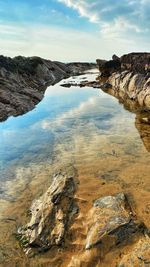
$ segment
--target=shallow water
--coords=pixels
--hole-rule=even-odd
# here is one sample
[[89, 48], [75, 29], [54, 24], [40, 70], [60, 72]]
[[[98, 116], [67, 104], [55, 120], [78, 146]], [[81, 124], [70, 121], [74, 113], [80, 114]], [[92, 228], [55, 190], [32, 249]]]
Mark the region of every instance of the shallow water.
[[[75, 87], [65, 88], [60, 86], [62, 82], [48, 88], [42, 101], [34, 110], [22, 116], [11, 118], [0, 124], [0, 195], [1, 217], [4, 212], [3, 218], [8, 217], [15, 218], [15, 222], [22, 223], [26, 220], [24, 214], [29, 207], [33, 199], [43, 193], [51, 181], [51, 174], [57, 166], [69, 164], [74, 166], [78, 173], [78, 178], [80, 183], [77, 195], [79, 200], [80, 214], [73, 227], [74, 244], [61, 255], [54, 258], [53, 262], [49, 265], [49, 254], [38, 258], [39, 264], [38, 266], [66, 266], [70, 260], [82, 251], [85, 237], [80, 231], [79, 225], [84, 225], [84, 217], [87, 211], [92, 205], [93, 200], [101, 196], [111, 194], [122, 191], [128, 194], [134, 208], [139, 217], [149, 226], [150, 212], [150, 183], [149, 179], [150, 167], [150, 155], [143, 143], [138, 131], [140, 127], [135, 128], [135, 114], [126, 110], [118, 102], [118, 100], [100, 90], [86, 87], [82, 88]], [[10, 258], [13, 257], [14, 263], [19, 262], [23, 256], [20, 250], [16, 257], [16, 249], [19, 249], [17, 243], [12, 253], [12, 239], [10, 228], [15, 229], [16, 225], [7, 222], [1, 224], [1, 228], [5, 232], [10, 231], [10, 235], [6, 235], [5, 238], [1, 239], [0, 248], [4, 247], [2, 242], [7, 243], [6, 250]], [[95, 73], [82, 75], [76, 79], [80, 80], [89, 79], [94, 80], [98, 74]], [[86, 199], [86, 205], [81, 202], [80, 199]], [[65, 254], [66, 261], [61, 261]], [[35, 266], [33, 261], [31, 259], [31, 266]], [[74, 77], [69, 79], [76, 81]], [[145, 131], [149, 131], [148, 125]], [[9, 205], [8, 211], [7, 213], [7, 205]], [[103, 266], [101, 265], [91, 265], [94, 266]], [[147, 137], [147, 143], [150, 141]], [[113, 261], [110, 255], [111, 263]]]
[[[72, 153], [75, 140], [82, 139], [86, 142], [90, 141], [98, 136], [103, 136], [110, 135], [122, 135], [124, 129], [125, 130], [136, 131], [133, 123], [134, 119], [134, 115], [124, 111], [120, 105], [116, 105], [117, 100], [105, 94], [101, 91], [90, 88], [85, 88], [81, 89], [76, 87], [69, 88], [64, 88], [57, 84], [57, 85], [49, 87], [42, 102], [32, 111], [22, 116], [9, 118], [7, 121], [0, 124], [0, 179], [1, 187], [0, 196], [3, 198], [7, 198], [14, 195], [9, 194], [9, 186], [13, 187], [14, 179], [16, 180], [23, 168], [27, 168], [34, 164], [38, 164], [47, 161], [47, 160], [52, 162], [55, 156], [56, 156], [54, 150], [57, 146], [64, 145], [66, 141], [72, 148]], [[84, 79], [84, 76], [80, 76], [78, 79]], [[26, 182], [31, 181], [28, 177]], [[95, 74], [89, 76], [91, 76], [95, 77]]]

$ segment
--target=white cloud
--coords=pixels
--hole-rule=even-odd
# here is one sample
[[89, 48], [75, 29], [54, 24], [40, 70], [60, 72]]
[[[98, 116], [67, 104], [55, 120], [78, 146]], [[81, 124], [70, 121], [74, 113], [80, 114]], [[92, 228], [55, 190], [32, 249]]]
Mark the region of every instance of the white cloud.
[[119, 38], [121, 34], [131, 30], [135, 31], [137, 33], [143, 32], [142, 31], [137, 25], [131, 24], [126, 20], [123, 18], [119, 17], [112, 22], [113, 23], [106, 22], [102, 24], [101, 29], [101, 33], [105, 36], [109, 38]]
[[107, 0], [96, 0], [92, 1], [88, 0], [56, 0], [62, 3], [73, 9], [77, 10], [80, 15], [89, 19], [89, 21], [99, 24], [101, 34], [109, 37], [111, 33], [111, 38], [123, 37], [126, 38], [126, 36], [131, 34], [132, 38], [134, 38], [134, 34], [137, 35], [145, 32], [146, 35], [149, 30], [150, 22], [150, 0], [125, 0], [121, 1]]
[[82, 1], [66, 0], [58, 0], [58, 1], [67, 5], [67, 6], [72, 8], [78, 11], [81, 16], [86, 17], [92, 22], [97, 23], [99, 21], [99, 17], [97, 13], [98, 12], [92, 11], [91, 13], [91, 10], [95, 3], [94, 2], [92, 3], [88, 3], [88, 1]]
[[[70, 110], [64, 113], [60, 116], [56, 118], [54, 122], [47, 120], [43, 120], [41, 123], [40, 127], [45, 130], [51, 130], [61, 126], [66, 124], [65, 123], [72, 119], [79, 118], [80, 118], [85, 115], [89, 114], [94, 111], [93, 110], [93, 109], [95, 106], [99, 106], [97, 104], [99, 103], [99, 99], [96, 98], [98, 97], [92, 97], [87, 100], [88, 101], [83, 102], [77, 107]], [[39, 128], [39, 123], [38, 126]], [[101, 108], [100, 106], [99, 108]]]

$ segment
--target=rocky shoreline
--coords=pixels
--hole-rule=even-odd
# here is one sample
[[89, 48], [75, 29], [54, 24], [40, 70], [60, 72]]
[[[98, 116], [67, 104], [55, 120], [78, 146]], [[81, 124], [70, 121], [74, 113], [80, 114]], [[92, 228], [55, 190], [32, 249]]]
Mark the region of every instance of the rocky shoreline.
[[105, 90], [112, 88], [116, 94], [123, 100], [129, 99], [133, 100], [138, 103], [141, 109], [150, 110], [150, 53], [130, 53], [119, 58], [115, 54], [112, 58], [112, 60], [106, 61], [98, 59], [97, 64], [101, 73], [98, 82], [101, 88]]
[[[30, 216], [24, 225], [18, 227], [16, 236], [23, 250], [28, 257], [38, 257], [39, 253], [43, 253], [48, 250], [52, 251], [54, 249], [63, 251], [68, 246], [74, 246], [75, 239], [71, 231], [71, 227], [78, 227], [74, 234], [78, 235], [82, 235], [83, 244], [75, 244], [81, 247], [80, 253], [74, 253], [70, 258], [65, 267], [98, 266], [103, 266], [103, 260], [110, 252], [114, 253], [115, 249], [119, 251], [119, 257], [116, 261], [117, 267], [144, 266], [150, 266], [150, 233], [149, 229], [134, 211], [128, 195], [123, 189], [119, 190], [115, 193], [108, 193], [95, 199], [92, 198], [93, 203], [84, 215], [81, 225], [76, 224], [76, 216], [79, 220], [82, 213], [76, 195], [79, 183], [76, 178], [76, 173], [69, 174], [66, 167], [66, 171], [54, 173], [51, 186], [48, 189], [39, 199], [34, 201], [29, 210]], [[24, 113], [33, 108], [41, 100], [48, 85], [53, 85], [62, 79], [70, 76], [79, 74], [83, 71], [94, 67], [95, 65], [84, 63], [75, 63], [65, 64], [58, 62], [45, 61], [39, 58], [21, 59], [14, 68], [12, 60], [8, 58], [8, 65], [5, 66], [6, 72], [1, 68], [3, 86], [1, 97], [1, 106], [7, 113], [1, 112], [2, 116], [1, 120], [5, 120], [10, 115], [16, 116]], [[114, 55], [112, 61], [96, 60], [100, 71], [100, 75], [97, 80], [92, 82], [84, 81], [80, 84], [75, 84], [77, 86], [88, 86], [96, 88], [101, 88], [106, 92], [118, 98], [120, 102], [124, 105], [126, 109], [134, 111], [136, 115], [135, 125], [139, 131], [146, 148], [149, 150], [147, 139], [147, 127], [145, 126], [149, 121], [149, 117], [144, 112], [150, 109], [149, 102], [150, 91], [149, 82], [150, 78], [149, 69], [149, 54], [132, 54], [119, 58]], [[84, 206], [87, 199], [80, 199]], [[20, 64], [24, 60], [22, 68]], [[8, 102], [12, 97], [13, 101]], [[12, 104], [16, 102], [18, 106]], [[22, 89], [19, 88], [22, 83]]]
[[95, 67], [96, 65], [93, 63], [70, 63], [66, 64], [59, 62], [47, 60], [43, 59], [39, 57], [31, 57], [27, 58], [20, 56], [14, 58], [10, 58], [2, 56], [0, 56], [0, 121], [4, 121], [10, 116], [17, 116], [25, 113], [33, 109], [42, 99], [44, 95], [45, 90], [49, 85], [53, 85], [57, 83], [62, 79], [67, 78], [73, 75], [78, 75], [87, 70]]

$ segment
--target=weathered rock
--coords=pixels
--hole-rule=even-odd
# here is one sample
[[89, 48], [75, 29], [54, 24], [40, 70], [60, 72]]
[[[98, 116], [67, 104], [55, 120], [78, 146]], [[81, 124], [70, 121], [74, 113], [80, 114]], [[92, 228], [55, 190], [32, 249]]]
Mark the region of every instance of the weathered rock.
[[61, 80], [75, 74], [77, 75], [84, 71], [95, 67], [95, 64], [91, 63], [72, 63], [66, 64], [59, 62], [47, 60], [43, 59], [39, 57], [30, 57], [28, 58], [20, 56], [14, 58], [10, 58], [2, 56], [0, 56], [0, 121], [6, 120], [10, 116], [15, 116], [23, 114], [30, 110], [34, 108], [37, 103], [43, 98], [47, 86], [55, 84]]
[[142, 53], [138, 52], [136, 53], [131, 53], [124, 55], [120, 58], [121, 64], [121, 70], [127, 70], [132, 71], [136, 73], [146, 73], [150, 71], [150, 53]]
[[111, 75], [111, 73], [112, 73], [116, 71], [120, 71], [121, 67], [120, 59], [116, 58], [108, 61], [98, 59], [96, 60], [100, 73], [101, 71], [101, 76], [104, 77], [102, 76], [106, 77], [105, 76], [107, 77]]
[[114, 55], [112, 56], [112, 60], [109, 60], [109, 61], [97, 59], [96, 61], [100, 71], [103, 73], [107, 73], [108, 75], [108, 76], [112, 73], [118, 71], [126, 71], [126, 70], [131, 72], [145, 74], [149, 72], [150, 72], [150, 53], [142, 53], [138, 52], [140, 53], [132, 53], [126, 54], [122, 56], [119, 58], [118, 56]]
[[[101, 77], [100, 77], [99, 81], [101, 88], [105, 88], [105, 84], [110, 84], [113, 89], [118, 92], [119, 96], [124, 99], [128, 98], [137, 101], [140, 106], [144, 109], [146, 108], [150, 111], [150, 53], [130, 53], [119, 58], [114, 55], [112, 60], [109, 61], [97, 60], [97, 64], [101, 73]], [[103, 79], [104, 75], [106, 77], [105, 82]]]
[[120, 58], [116, 55], [115, 54], [112, 56], [112, 60], [120, 60]]
[[107, 243], [107, 249], [111, 248], [116, 245], [124, 242], [130, 238], [136, 232], [141, 231], [141, 224], [136, 221], [128, 205], [125, 195], [122, 193], [115, 194], [117, 195], [103, 197], [95, 201], [93, 207], [89, 213], [89, 231], [87, 236], [86, 245], [86, 249], [90, 249], [99, 244], [103, 249], [103, 243]]
[[30, 210], [31, 214], [31, 219], [29, 223], [25, 226], [18, 229], [18, 235], [21, 243], [25, 250], [26, 254], [29, 254], [34, 251], [35, 252], [43, 251], [57, 245], [62, 245], [64, 241], [68, 228], [68, 227], [71, 222], [72, 217], [77, 210], [75, 205], [74, 198], [74, 194], [76, 189], [76, 185], [73, 177], [69, 177], [64, 173], [59, 173], [54, 175], [52, 184], [44, 195], [39, 199], [33, 202]]
[[146, 237], [141, 238], [138, 243], [135, 244], [135, 246], [129, 254], [125, 255], [119, 264], [118, 267], [149, 267], [150, 265], [150, 239], [147, 235]]
[[142, 74], [134, 74], [133, 72], [123, 71], [125, 72], [118, 73], [116, 72], [111, 75], [108, 79], [107, 82], [111, 84], [114, 91], [117, 91], [120, 96], [124, 96], [121, 98], [125, 99], [128, 98], [137, 101], [141, 108], [150, 110], [150, 89], [149, 76], [145, 76]]

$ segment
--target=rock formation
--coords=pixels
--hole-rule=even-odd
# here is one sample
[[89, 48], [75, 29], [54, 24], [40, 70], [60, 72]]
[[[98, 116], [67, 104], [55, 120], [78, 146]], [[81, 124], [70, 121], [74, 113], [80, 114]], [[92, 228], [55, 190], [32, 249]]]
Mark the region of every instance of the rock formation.
[[[128, 98], [137, 101], [141, 108], [150, 110], [150, 53], [130, 53], [119, 58], [115, 57], [112, 57], [116, 59], [104, 62], [98, 59], [97, 62], [101, 75], [99, 82], [103, 88], [111, 88], [119, 94], [123, 99]], [[102, 78], [105, 77], [105, 79]]]
[[121, 56], [120, 60], [121, 64], [121, 70], [127, 70], [143, 74], [147, 74], [145, 73], [150, 72], [150, 53], [132, 53], [128, 54]]
[[70, 63], [66, 64], [59, 62], [47, 60], [43, 59], [39, 57], [30, 57], [28, 58], [20, 56], [13, 58], [8, 58], [0, 55], [0, 121], [6, 120], [10, 116], [15, 116], [23, 114], [30, 110], [34, 108], [37, 103], [43, 98], [47, 86], [56, 84], [58, 82], [62, 79], [70, 76], [79, 74], [84, 71], [95, 67], [95, 64], [89, 63]]
[[116, 71], [119, 71], [121, 68], [121, 64], [119, 59], [117, 58], [116, 60], [116, 58], [113, 60], [106, 61], [104, 60], [100, 60], [98, 59], [96, 60], [99, 70], [100, 71], [102, 76], [105, 77], [112, 75], [110, 74]]
[[48, 189], [46, 193], [39, 199], [34, 201], [30, 209], [31, 219], [29, 223], [23, 227], [18, 229], [18, 237], [27, 255], [32, 255], [37, 252], [41, 252], [46, 250], [54, 246], [62, 245], [65, 239], [69, 225], [71, 222], [73, 217], [77, 211], [77, 207], [74, 200], [74, 194], [76, 190], [76, 184], [74, 178], [69, 176], [65, 173], [59, 173], [54, 175], [52, 184]]

